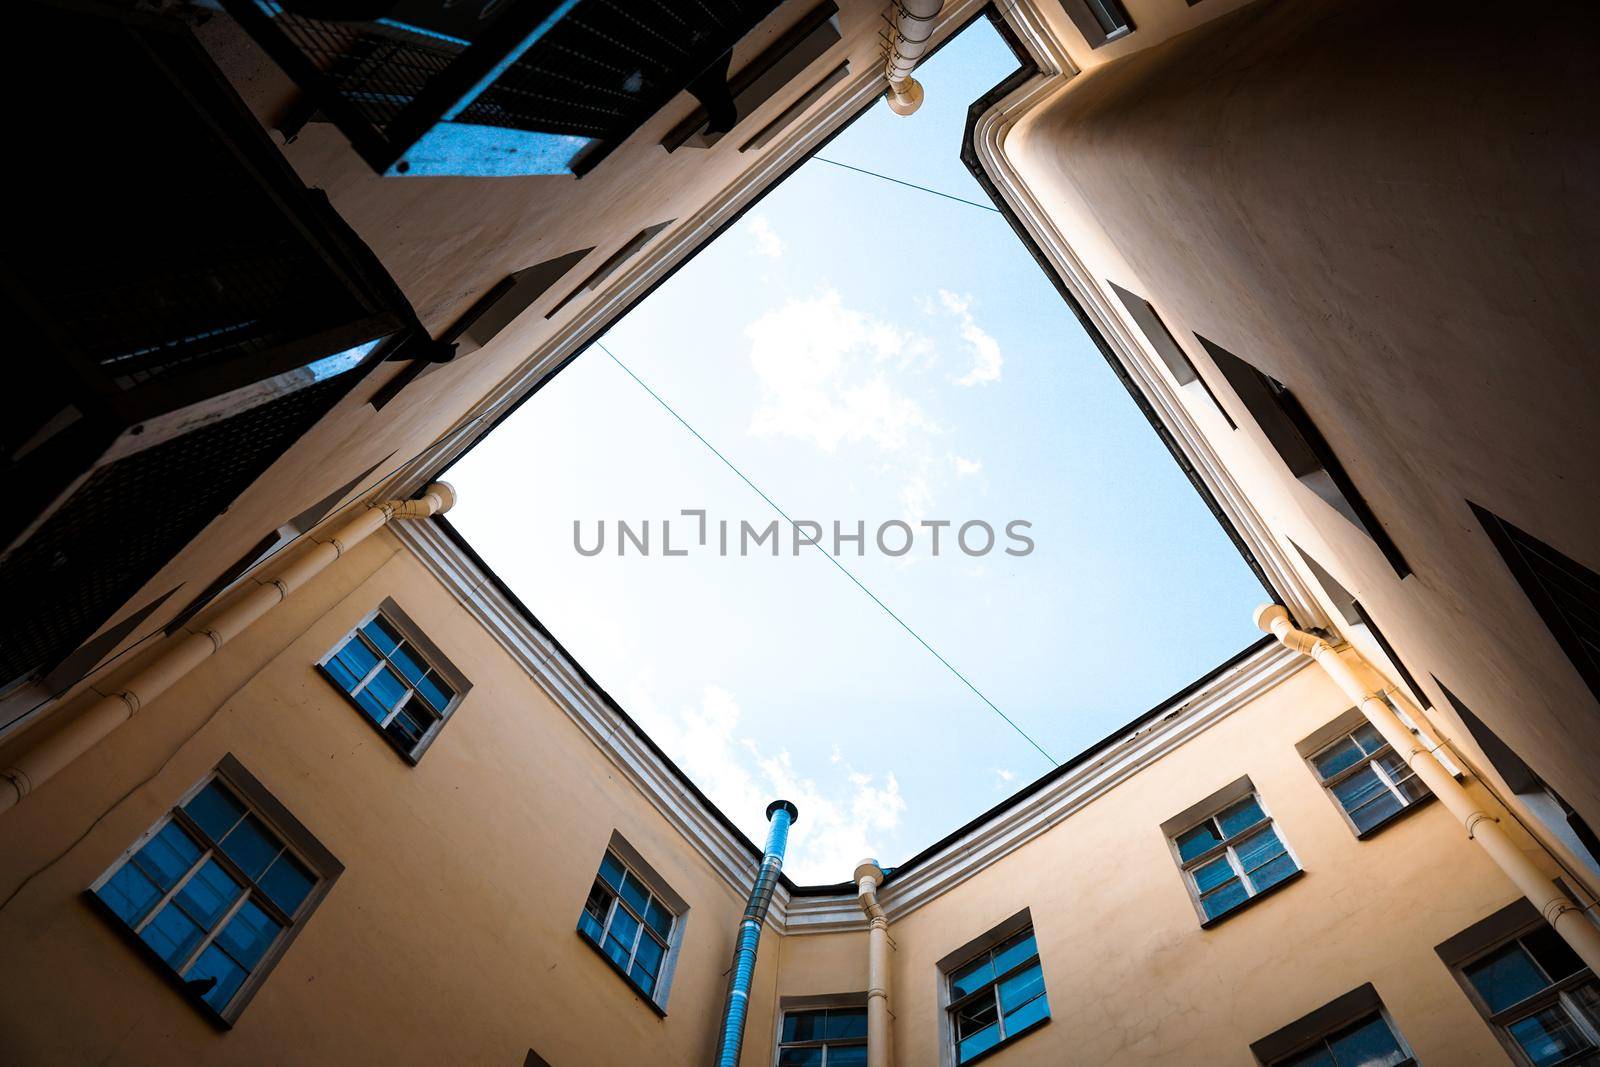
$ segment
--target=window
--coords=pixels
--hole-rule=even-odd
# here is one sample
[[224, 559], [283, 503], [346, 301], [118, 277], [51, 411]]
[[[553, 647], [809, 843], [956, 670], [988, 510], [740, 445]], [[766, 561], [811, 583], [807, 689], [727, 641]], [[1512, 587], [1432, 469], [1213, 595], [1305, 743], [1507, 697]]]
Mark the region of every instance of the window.
[[188, 994], [222, 1022], [231, 1024], [344, 868], [230, 755], [191, 795], [153, 827], [91, 887], [91, 894], [165, 967]]
[[1152, 305], [1141, 297], [1109, 281], [1107, 282], [1122, 302], [1130, 317], [1139, 328], [1152, 348], [1168, 369], [1180, 386], [1196, 385], [1207, 397], [1231, 429], [1236, 429], [1236, 425], [1216, 397], [1209, 385], [1174, 338]]
[[1548, 834], [1558, 840], [1593, 873], [1600, 877], [1600, 838], [1577, 811], [1491, 730], [1446, 686], [1436, 676], [1434, 680], [1492, 766]]
[[1399, 577], [1404, 578], [1412, 572], [1407, 561], [1388, 534], [1298, 400], [1283, 384], [1224, 348], [1197, 334], [1196, 336], [1292, 475], [1302, 484], [1370, 538]]
[[865, 1005], [786, 1011], [783, 1018], [777, 1067], [864, 1067], [867, 1063], [867, 1010]]
[[1300, 868], [1282, 840], [1246, 777], [1164, 825], [1204, 927], [1299, 873]]
[[657, 880], [633, 855], [625, 859], [619, 846], [620, 839], [614, 836], [578, 920], [578, 930], [652, 1005], [664, 1004], [670, 958], [684, 904], [674, 897], [670, 898]]
[[442, 656], [392, 600], [385, 600], [379, 610], [367, 618], [318, 664], [319, 668], [356, 706], [408, 762], [416, 762], [463, 699], [470, 685]]
[[1275, 1033], [1252, 1044], [1251, 1049], [1259, 1063], [1272, 1067], [1401, 1067], [1415, 1063], [1409, 1048], [1383, 1007], [1373, 986], [1369, 983], [1335, 1000]]
[[1516, 902], [1436, 949], [1517, 1062], [1527, 1067], [1594, 1062], [1600, 1055], [1600, 984], [1571, 949], [1526, 900]]
[[1050, 1015], [1037, 945], [1030, 925], [948, 971], [949, 1015], [956, 1064], [966, 1064], [1048, 1022]]
[[1358, 836], [1364, 836], [1431, 794], [1402, 757], [1383, 738], [1376, 728], [1354, 709], [1339, 720], [1340, 735], [1307, 756], [1307, 761], [1323, 786], [1335, 800]]
[[1595, 696], [1600, 701], [1600, 575], [1559, 550], [1473, 503], [1467, 502], [1511, 572], [1566, 655]]
[[1062, 6], [1091, 48], [1097, 48], [1113, 40], [1123, 37], [1135, 28], [1120, 0], [1062, 0]]

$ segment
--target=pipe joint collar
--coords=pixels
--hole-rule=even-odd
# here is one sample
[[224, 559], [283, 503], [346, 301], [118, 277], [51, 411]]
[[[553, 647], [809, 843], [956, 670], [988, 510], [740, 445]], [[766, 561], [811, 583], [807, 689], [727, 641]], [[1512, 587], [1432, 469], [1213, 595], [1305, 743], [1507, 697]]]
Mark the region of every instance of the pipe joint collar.
[[1483, 822], [1498, 823], [1498, 819], [1478, 809], [1472, 812], [1463, 820], [1469, 839], [1474, 839], [1477, 826]]

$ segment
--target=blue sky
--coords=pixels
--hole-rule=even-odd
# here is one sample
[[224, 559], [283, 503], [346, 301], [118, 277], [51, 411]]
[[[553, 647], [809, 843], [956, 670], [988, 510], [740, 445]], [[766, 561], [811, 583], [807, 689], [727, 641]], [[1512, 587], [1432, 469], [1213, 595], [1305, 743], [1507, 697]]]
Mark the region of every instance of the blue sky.
[[[1000, 215], [810, 160], [606, 334], [603, 345], [792, 517], [868, 531], [864, 556], [846, 543], [840, 562], [1058, 761], [1070, 757], [1197, 678], [1256, 638], [1249, 616], [1263, 591], [1073, 316]], [[737, 825], [761, 841], [765, 802], [781, 795], [799, 805], [786, 871], [800, 883], [838, 882], [867, 854], [893, 866], [1051, 769], [1047, 760], [814, 548], [794, 556], [789, 528], [780, 554], [718, 555], [716, 522], [764, 527], [776, 517], [768, 505], [606, 353], [591, 347], [449, 471], [461, 498], [450, 519], [570, 651]], [[919, 69], [927, 103], [907, 119], [878, 103], [818, 154], [987, 204], [958, 157], [967, 105], [1017, 67], [998, 35], [981, 19]], [[951, 546], [956, 526], [982, 519], [1002, 534], [990, 553], [972, 557]], [[886, 520], [905, 521], [917, 535], [910, 553], [889, 558], [869, 543]], [[651, 554], [618, 553], [616, 520], [651, 526]], [[1032, 553], [1008, 557], [1003, 530], [1013, 519], [1031, 522]], [[589, 557], [574, 550], [574, 521], [591, 549], [605, 520], [605, 550]], [[684, 509], [705, 509], [711, 526], [706, 548]], [[924, 521], [951, 521], [934, 556]], [[661, 555], [662, 520], [687, 556]], [[1152, 628], [1183, 639], [1147, 640]]]

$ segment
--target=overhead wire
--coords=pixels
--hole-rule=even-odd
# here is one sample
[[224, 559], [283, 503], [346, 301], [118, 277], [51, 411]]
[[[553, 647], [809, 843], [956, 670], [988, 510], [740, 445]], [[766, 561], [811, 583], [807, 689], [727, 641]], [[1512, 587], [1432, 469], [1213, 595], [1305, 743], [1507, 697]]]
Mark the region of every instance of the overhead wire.
[[[807, 538], [813, 548], [832, 564], [1010, 727], [1055, 767], [1059, 762], [946, 658], [834, 556], [813, 539]], [[706, 438], [658, 393], [599, 340], [594, 345], [609, 358], [780, 516], [798, 531], [798, 525], [776, 502]]]

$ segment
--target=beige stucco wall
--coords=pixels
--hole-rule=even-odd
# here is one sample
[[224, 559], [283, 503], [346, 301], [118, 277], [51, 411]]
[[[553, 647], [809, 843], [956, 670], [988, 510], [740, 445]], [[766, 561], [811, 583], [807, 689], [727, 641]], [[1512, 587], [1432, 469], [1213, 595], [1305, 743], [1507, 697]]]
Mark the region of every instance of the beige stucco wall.
[[[1292, 538], [1360, 599], [1427, 691], [1452, 739], [1477, 752], [1429, 676], [1436, 676], [1588, 818], [1600, 823], [1600, 707], [1556, 644], [1466, 505], [1473, 500], [1592, 567], [1600, 567], [1600, 497], [1594, 486], [1597, 306], [1590, 290], [1600, 267], [1600, 217], [1588, 192], [1600, 184], [1600, 160], [1592, 130], [1600, 76], [1600, 8], [1557, 2], [1527, 21], [1498, 5], [1312, 0], [1255, 4], [1075, 78], [1013, 130], [1005, 149], [1096, 281], [1113, 280], [1150, 300], [1241, 427], [1231, 432], [1198, 389], [1182, 391], [1194, 421], [1293, 559]], [[1415, 571], [1402, 582], [1364, 535], [1290, 477], [1193, 336], [1197, 331], [1285, 383], [1302, 403]], [[1348, 637], [1377, 663], [1384, 660], [1371, 635], [1356, 627]]]
[[[570, 176], [410, 178], [377, 176], [330, 123], [312, 122], [281, 151], [306, 184], [326, 192], [334, 208], [381, 260], [433, 336], [439, 336], [493, 286], [515, 271], [585, 248], [594, 250], [490, 343], [413, 381], [379, 412], [368, 401], [407, 366], [401, 362], [380, 365], [101, 626], [107, 630], [171, 590], [178, 590], [119, 647], [127, 647], [159, 629], [256, 542], [376, 463], [377, 467], [351, 495], [358, 498], [466, 420], [479, 402], [541, 350], [569, 332], [645, 255], [626, 261], [597, 292], [583, 292], [549, 320], [544, 315], [643, 228], [672, 219], [679, 221], [645, 249], [651, 255], [682, 240], [676, 232], [780, 146], [740, 153], [739, 145], [788, 107], [825, 73], [847, 58], [858, 75], [878, 68], [882, 5], [874, 0], [838, 0], [842, 40], [711, 149], [666, 152], [659, 143], [664, 134], [693, 111], [697, 103], [681, 92], [581, 181]], [[231, 19], [218, 11], [194, 25], [194, 33], [269, 133], [295, 98], [295, 87]], [[806, 14], [813, 0], [788, 0], [739, 43], [734, 52], [735, 71]], [[21, 694], [15, 707], [0, 703], [6, 719], [48, 695], [43, 690]], [[815, 122], [848, 87], [836, 86], [825, 103], [812, 106], [806, 117]]]
[[[387, 534], [369, 540], [0, 822], [0, 898], [43, 867], [0, 915], [0, 1062], [23, 1064], [520, 1063], [531, 1046], [553, 1064], [701, 1064], [710, 1057], [742, 896], [708, 866], [448, 594]], [[346, 866], [345, 872], [230, 1033], [221, 1034], [164, 982], [81, 897], [81, 892], [185, 791], [230, 751]], [[474, 684], [469, 696], [416, 767], [406, 765], [312, 665], [385, 596], [392, 596]], [[577, 917], [613, 829], [619, 831], [690, 906], [665, 1020], [650, 1011], [575, 933]], [[768, 999], [779, 955], [769, 933], [756, 984], [757, 999]], [[749, 1039], [770, 1044], [769, 1018], [756, 1014]]]
[[[1249, 1044], [1364, 983], [1373, 983], [1422, 1064], [1504, 1064], [1505, 1054], [1432, 948], [1517, 897], [1514, 889], [1438, 803], [1432, 803], [1362, 842], [1356, 840], [1293, 746], [1348, 707], [1338, 692], [1316, 669], [1308, 669], [1169, 754], [1001, 862], [893, 923], [897, 1065], [915, 1067], [940, 1063], [937, 960], [1026, 907], [1032, 910], [1053, 1022], [992, 1058], [997, 1067], [1079, 1064], [1249, 1065]], [[1301, 879], [1207, 930], [1201, 929], [1159, 824], [1245, 773], [1251, 777], [1282, 836], [1307, 872]], [[779, 996], [863, 989], [864, 935], [785, 938]]]
[[[78, 762], [0, 819], [0, 896], [21, 887], [0, 915], [0, 1060], [21, 1063], [518, 1063], [530, 1046], [554, 1065], [703, 1064], [711, 1053], [741, 898], [392, 535], [382, 532], [360, 546]], [[1424, 1063], [1494, 1063], [1503, 1055], [1431, 948], [1514, 898], [1516, 893], [1438, 804], [1358, 843], [1293, 746], [1346, 709], [1344, 698], [1310, 666], [1160, 758], [1019, 850], [894, 921], [895, 1064], [922, 1067], [940, 1062], [939, 959], [1024, 907], [1032, 909], [1054, 1022], [995, 1057], [996, 1064], [1249, 1064], [1248, 1043], [1370, 980]], [[347, 867], [232, 1031], [221, 1034], [161, 979], [82, 898], [82, 891], [226, 752], [234, 753]], [[472, 692], [415, 769], [399, 759], [311, 666], [384, 597], [393, 597], [473, 683]], [[1209, 930], [1201, 931], [1159, 824], [1241, 775], [1250, 775], [1306, 876]], [[665, 1020], [650, 1012], [573, 931], [578, 911], [611, 832], [620, 831], [691, 908]], [[744, 1062], [768, 1063], [783, 998], [864, 991], [865, 933], [800, 935], [764, 935]]]

